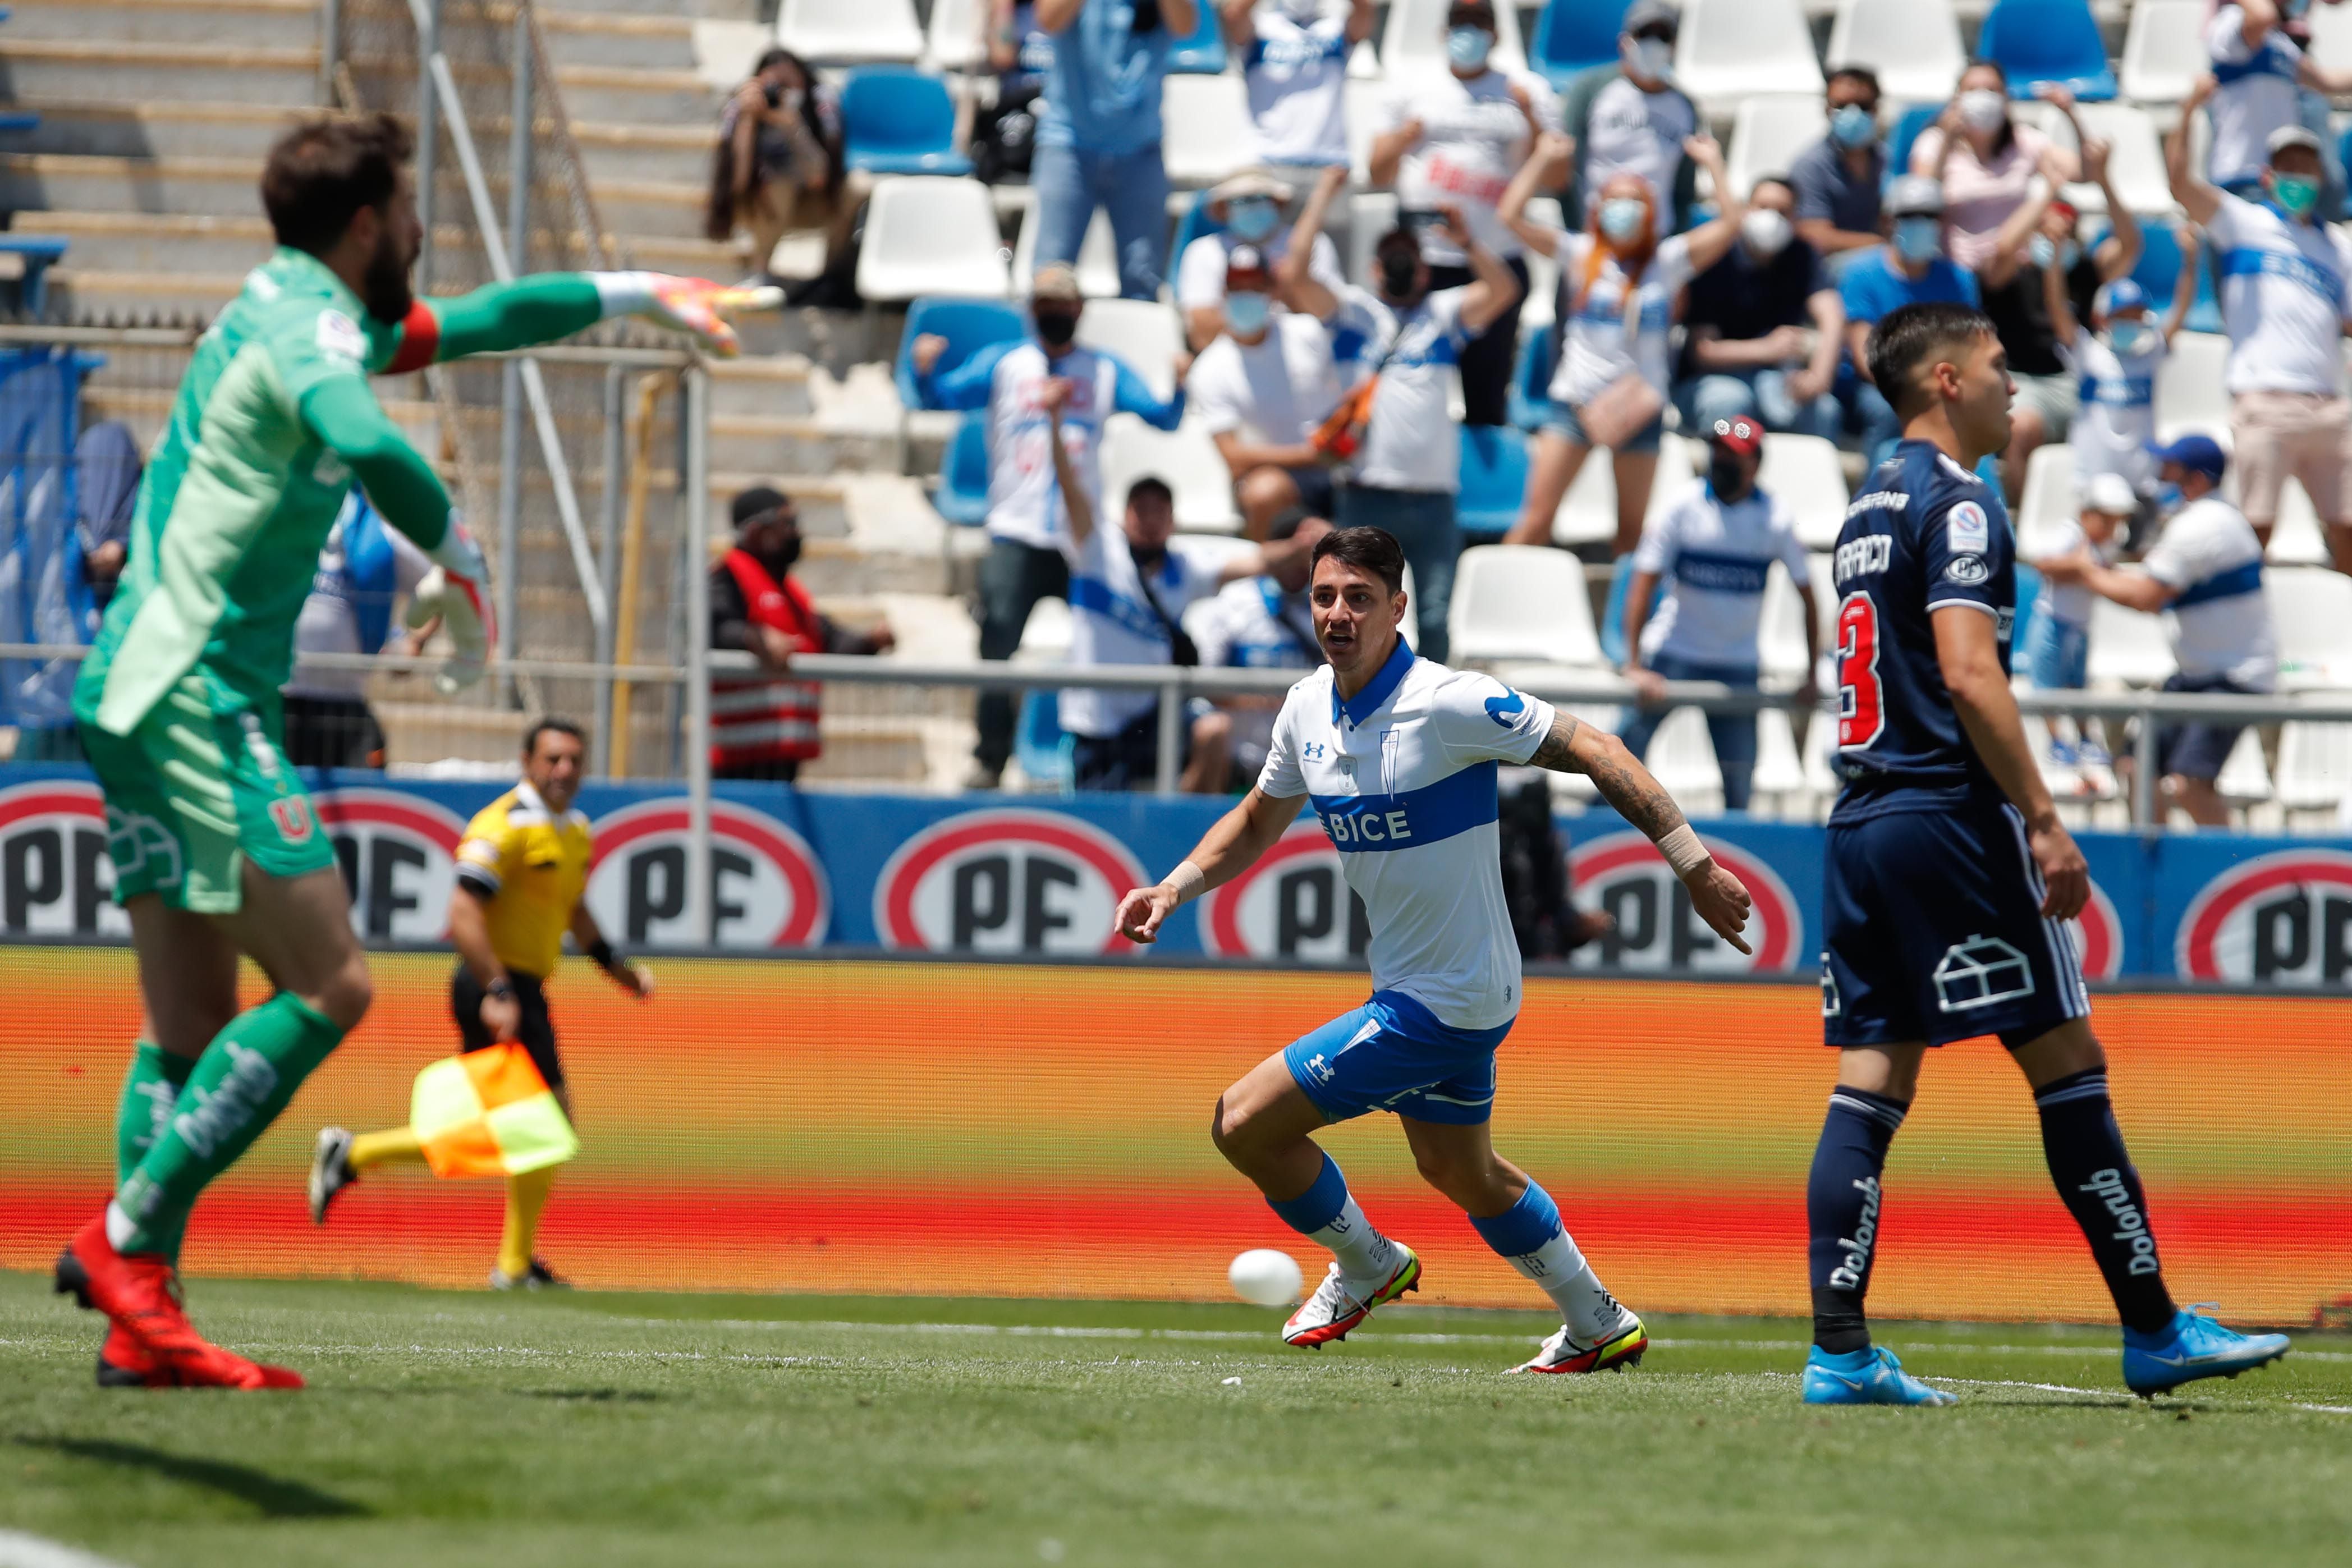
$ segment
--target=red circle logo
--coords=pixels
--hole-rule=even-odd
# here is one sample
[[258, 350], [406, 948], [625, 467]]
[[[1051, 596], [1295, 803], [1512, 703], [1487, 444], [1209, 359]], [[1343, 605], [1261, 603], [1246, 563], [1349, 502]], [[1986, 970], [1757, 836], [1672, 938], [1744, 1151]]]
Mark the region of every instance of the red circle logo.
[[2176, 970], [2181, 979], [2287, 987], [2341, 988], [2352, 975], [2352, 854], [2321, 849], [2290, 849], [2257, 857], [2231, 867], [2209, 881], [2189, 903], [2176, 931]]
[[1112, 929], [1112, 918], [1124, 893], [1147, 880], [1136, 858], [1118, 839], [1073, 816], [1035, 810], [990, 809], [958, 814], [933, 825], [901, 845], [881, 869], [875, 894], [874, 917], [877, 936], [890, 949], [934, 952], [1076, 955], [1131, 951], [1133, 945]]
[[1340, 856], [1318, 823], [1296, 825], [1265, 855], [1232, 880], [1207, 893], [1201, 902], [1199, 920], [1202, 948], [1213, 956], [1342, 963], [1361, 958], [1369, 938], [1369, 927], [1342, 873]]
[[[732, 802], [714, 800], [711, 804], [710, 891], [713, 946], [736, 949], [813, 948], [823, 943], [830, 924], [830, 886], [820, 861], [807, 842], [792, 828], [758, 811]], [[667, 797], [626, 806], [594, 823], [595, 851], [585, 897], [606, 938], [627, 946], [651, 948], [696, 946], [687, 922], [688, 803], [684, 797]]]
[[2089, 898], [2077, 919], [2063, 922], [2085, 979], [2113, 980], [2121, 971], [2123, 956], [2122, 925], [2117, 910], [2105, 890], [2095, 880], [2091, 883]]
[[109, 851], [110, 829], [101, 793], [93, 784], [58, 778], [0, 790], [0, 937], [22, 935], [128, 937], [129, 920], [112, 900], [113, 866]]
[[446, 935], [449, 903], [455, 889], [455, 856], [465, 825], [455, 814], [422, 796], [388, 789], [357, 786], [324, 791], [313, 799], [317, 816], [333, 847], [349, 892], [352, 927], [364, 941], [435, 942]]
[[1746, 956], [1714, 934], [1691, 907], [1688, 893], [1648, 838], [1638, 832], [1623, 830], [1577, 847], [1570, 856], [1571, 879], [1580, 903], [1614, 915], [1618, 928], [1610, 935], [1577, 950], [1570, 962], [1580, 966], [1671, 972], [1780, 972], [1792, 969], [1804, 947], [1801, 914], [1786, 883], [1759, 858], [1726, 841], [1705, 837], [1706, 850], [1747, 887], [1754, 904], [1745, 936], [1755, 952]]

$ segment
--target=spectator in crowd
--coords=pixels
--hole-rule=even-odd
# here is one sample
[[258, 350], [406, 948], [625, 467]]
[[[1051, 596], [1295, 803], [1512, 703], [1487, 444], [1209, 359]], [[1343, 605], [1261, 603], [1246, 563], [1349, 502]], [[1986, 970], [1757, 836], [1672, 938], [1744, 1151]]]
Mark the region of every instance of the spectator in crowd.
[[397, 598], [413, 593], [433, 567], [424, 553], [395, 529], [386, 526], [357, 489], [349, 493], [322, 548], [310, 593], [299, 613], [294, 637], [295, 666], [283, 691], [284, 753], [298, 767], [383, 768], [385, 739], [366, 700], [367, 671], [320, 668], [310, 656], [392, 653], [411, 658], [421, 654], [435, 626], [431, 622], [415, 630], [394, 631], [391, 616]]
[[[1178, 363], [1176, 395], [1163, 403], [1133, 371], [1110, 355], [1075, 342], [1084, 301], [1075, 270], [1066, 263], [1049, 263], [1038, 268], [1031, 285], [1034, 341], [991, 347], [943, 374], [937, 368], [949, 343], [934, 334], [919, 335], [908, 351], [926, 406], [987, 410], [990, 457], [989, 551], [979, 570], [982, 658], [1006, 659], [1016, 650], [1030, 613], [1041, 597], [1067, 597], [1068, 577], [1063, 548], [1073, 490], [1055, 482], [1045, 395], [1052, 383], [1068, 383], [1071, 390], [1055, 402], [1061, 440], [1067, 445], [1084, 500], [1099, 507], [1098, 448], [1103, 422], [1114, 411], [1131, 412], [1163, 431], [1175, 429], [1184, 410], [1183, 363]], [[978, 739], [970, 788], [995, 788], [1012, 750], [1016, 712], [1011, 693], [989, 690], [976, 703]]]
[[[2125, 573], [2105, 564], [2087, 547], [2068, 560], [2043, 563], [2043, 574], [2053, 584], [2075, 584], [2130, 608], [2163, 614], [2178, 669], [2163, 685], [2165, 691], [2267, 693], [2276, 686], [2276, 641], [2262, 579], [2263, 545], [2243, 515], [2219, 494], [2227, 459], [2210, 436], [2185, 436], [2158, 452], [2161, 481], [2179, 488], [2182, 502], [2144, 559], [2145, 573]], [[2185, 723], [2162, 726], [2157, 746], [2162, 805], [2178, 805], [2200, 826], [2227, 826], [2229, 810], [2214, 785], [2244, 726], [2226, 723]]]
[[[1203, 200], [1207, 215], [1220, 226], [1188, 242], [1179, 259], [1176, 289], [1189, 342], [1195, 352], [1204, 349], [1224, 331], [1225, 280], [1234, 249], [1245, 246], [1256, 250], [1272, 266], [1282, 262], [1292, 242], [1291, 230], [1284, 225], [1284, 211], [1296, 195], [1293, 186], [1266, 172], [1252, 171], [1233, 176], [1211, 190]], [[1311, 247], [1310, 264], [1318, 279], [1335, 291], [1344, 284], [1341, 258], [1333, 240], [1324, 233]]]
[[1030, 174], [1035, 143], [1036, 109], [1052, 60], [1053, 40], [1037, 26], [1035, 0], [991, 0], [984, 15], [983, 52], [993, 79], [993, 97], [975, 111], [971, 153], [976, 176], [993, 184]]
[[1168, 182], [1162, 160], [1161, 86], [1171, 45], [1195, 31], [1198, 0], [1036, 0], [1035, 24], [1053, 39], [1053, 54], [1032, 163], [1037, 206], [1029, 220], [1039, 225], [1035, 257], [1040, 263], [1074, 263], [1096, 209], [1106, 211], [1115, 237], [1122, 297], [1144, 300], [1158, 298], [1166, 249]]
[[2205, 25], [2205, 44], [2216, 86], [2210, 100], [2210, 136], [2207, 176], [2213, 185], [2248, 201], [2262, 201], [2270, 138], [2283, 129], [2298, 125], [2314, 132], [2322, 147], [2323, 194], [2318, 211], [2325, 218], [2340, 215], [2344, 179], [2326, 150], [2332, 135], [2327, 98], [2352, 93], [2352, 71], [2329, 72], [2308, 57], [2310, 0], [2246, 0], [2216, 5]]
[[1836, 439], [1843, 419], [1834, 389], [1846, 325], [1843, 305], [1818, 253], [1793, 230], [1794, 190], [1781, 176], [1765, 176], [1753, 185], [1738, 244], [1691, 283], [1685, 320], [1684, 382], [1677, 395], [1687, 429], [1712, 431], [1718, 422], [1745, 415], [1759, 417], [1766, 428]]
[[820, 613], [805, 588], [789, 574], [803, 548], [796, 506], [789, 497], [771, 487], [757, 486], [738, 493], [731, 504], [736, 542], [709, 572], [709, 647], [748, 652], [758, 662], [758, 675], [712, 679], [711, 763], [714, 778], [793, 783], [803, 763], [821, 755], [821, 687], [818, 683], [792, 679], [793, 658], [802, 653], [866, 655], [887, 652], [896, 639], [887, 622], [866, 634], [845, 629]]
[[830, 223], [828, 252], [838, 253], [855, 215], [856, 200], [847, 195], [837, 89], [821, 81], [797, 56], [779, 47], [761, 55], [751, 77], [729, 99], [721, 112], [705, 221], [706, 237], [724, 244], [740, 228], [750, 237], [754, 272], [772, 279], [772, 253], [787, 231]]
[[[1818, 623], [1807, 555], [1788, 507], [1758, 485], [1765, 433], [1750, 417], [1741, 416], [1717, 424], [1708, 437], [1708, 473], [1696, 480], [1646, 527], [1633, 559], [1633, 577], [1624, 609], [1625, 638], [1633, 654], [1622, 668], [1640, 699], [1621, 738], [1636, 757], [1643, 757], [1664, 716], [1664, 688], [1668, 680], [1711, 680], [1750, 691], [1759, 686], [1761, 610], [1770, 565], [1780, 561], [1789, 573], [1803, 606], [1808, 674], [1797, 700], [1809, 706], [1812, 697], [1811, 671], [1819, 657]], [[1753, 714], [1711, 713], [1706, 720], [1722, 774], [1726, 809], [1747, 810], [1757, 753], [1757, 721]]]
[[[1538, 135], [1560, 129], [1557, 100], [1542, 79], [1526, 71], [1507, 74], [1488, 63], [1496, 33], [1491, 0], [1457, 0], [1447, 11], [1448, 75], [1412, 83], [1391, 100], [1385, 127], [1373, 140], [1369, 163], [1371, 183], [1396, 188], [1401, 220], [1418, 230], [1433, 290], [1461, 287], [1474, 280], [1468, 255], [1433, 218], [1441, 203], [1458, 206], [1469, 233], [1513, 273], [1523, 297], [1528, 279], [1520, 237], [1498, 216], [1498, 203]], [[1466, 425], [1502, 425], [1507, 421], [1507, 395], [1516, 352], [1520, 307], [1516, 301], [1463, 352], [1459, 370]]]
[[[1223, 0], [1218, 7], [1228, 50], [1239, 53], [1250, 118], [1252, 159], [1273, 174], [1308, 189], [1325, 168], [1350, 166], [1344, 91], [1351, 51], [1372, 34], [1376, 16], [1372, 0]], [[1345, 210], [1327, 217], [1326, 230], [1343, 249], [1350, 236]]]
[[1340, 402], [1342, 388], [1328, 333], [1315, 317], [1281, 309], [1275, 297], [1276, 282], [1260, 250], [1244, 246], [1234, 248], [1228, 264], [1225, 332], [1198, 355], [1189, 379], [1194, 408], [1229, 468], [1248, 537], [1263, 541], [1274, 517], [1294, 506], [1328, 518], [1334, 510], [1333, 453], [1317, 442], [1318, 432]]
[[[1165, 480], [1146, 476], [1129, 486], [1121, 528], [1098, 528], [1090, 491], [1058, 429], [1075, 384], [1057, 380], [1042, 388], [1039, 398], [1055, 437], [1048, 446], [1055, 476], [1068, 496], [1069, 526], [1061, 544], [1070, 573], [1071, 667], [1198, 665], [1199, 651], [1181, 624], [1187, 607], [1228, 584], [1302, 566], [1307, 559], [1296, 538], [1214, 563], [1174, 538], [1173, 494]], [[1159, 698], [1151, 691], [1066, 687], [1059, 696], [1059, 722], [1073, 740], [1072, 784], [1082, 791], [1150, 788], [1159, 761]], [[1180, 731], [1185, 750], [1179, 787], [1189, 793], [1223, 793], [1231, 772], [1231, 721], [1210, 704], [1187, 715]]]
[[1328, 173], [1306, 205], [1282, 273], [1284, 298], [1293, 308], [1361, 339], [1363, 375], [1325, 435], [1353, 463], [1352, 477], [1339, 490], [1338, 521], [1341, 527], [1379, 526], [1397, 538], [1414, 577], [1418, 646], [1421, 656], [1443, 662], [1448, 652], [1447, 616], [1461, 540], [1456, 511], [1461, 441], [1447, 411], [1454, 367], [1475, 335], [1518, 301], [1518, 278], [1471, 234], [1459, 210], [1449, 205], [1439, 209], [1452, 242], [1469, 258], [1473, 282], [1433, 291], [1429, 268], [1413, 231], [1401, 226], [1381, 238], [1375, 253], [1375, 290], [1347, 285], [1336, 295], [1297, 265], [1328, 207], [1342, 192], [1345, 170]]
[[[1268, 544], [1295, 542], [1298, 553], [1262, 575], [1230, 583], [1197, 611], [1192, 619], [1202, 667], [1309, 670], [1325, 661], [1315, 634], [1308, 590], [1310, 556], [1315, 542], [1330, 529], [1330, 522], [1294, 507], [1275, 519], [1268, 531]], [[1216, 705], [1226, 720], [1231, 763], [1228, 782], [1254, 781], [1263, 766], [1283, 697], [1278, 694], [1222, 698]]]
[[1679, 21], [1678, 8], [1664, 0], [1634, 0], [1622, 17], [1618, 62], [1593, 67], [1570, 84], [1560, 112], [1561, 126], [1573, 144], [1579, 165], [1566, 196], [1571, 216], [1581, 213], [1590, 197], [1617, 174], [1633, 174], [1647, 184], [1664, 234], [1684, 227], [1696, 200], [1696, 168], [1685, 156], [1685, 142], [1704, 126], [1694, 103], [1671, 79]]
[[2337, 569], [2352, 572], [2352, 405], [2342, 395], [2344, 321], [2352, 306], [2346, 279], [2352, 277], [2352, 237], [2314, 220], [2323, 179], [2319, 138], [2299, 126], [2284, 126], [2271, 135], [2259, 204], [2222, 191], [2189, 173], [2189, 126], [2216, 87], [2209, 76], [2193, 88], [2166, 151], [2171, 193], [2222, 259], [2221, 310], [2231, 346], [2225, 372], [2238, 475], [2238, 501], [2259, 540], [2268, 542], [2286, 477], [2297, 478], [2325, 525]]
[[[2142, 496], [2121, 473], [2101, 470], [2078, 486], [2083, 498], [2079, 520], [2052, 519], [2020, 538], [2020, 555], [2048, 577], [2054, 562], [2063, 581], [2053, 577], [2037, 597], [2022, 650], [2022, 672], [2038, 690], [2078, 690], [2085, 685], [2094, 593], [2066, 570], [2076, 556], [2086, 554], [2102, 566], [2113, 566], [2122, 551], [2126, 528], [2143, 506]], [[2052, 760], [2065, 765], [2107, 766], [2111, 759], [2080, 720], [2073, 722], [2071, 736], [2060, 733], [2063, 721], [2053, 718]]]
[[1611, 450], [1618, 500], [1617, 553], [1623, 556], [1638, 542], [1657, 461], [1669, 384], [1668, 334], [1676, 297], [1694, 276], [1724, 258], [1739, 237], [1746, 206], [1732, 192], [1719, 147], [1705, 134], [1692, 138], [1687, 153], [1708, 172], [1723, 197], [1721, 216], [1687, 234], [1666, 236], [1652, 186], [1638, 174], [1620, 172], [1600, 187], [1591, 233], [1567, 233], [1527, 219], [1526, 205], [1537, 189], [1554, 184], [1570, 152], [1566, 137], [1552, 132], [1516, 175], [1502, 202], [1502, 217], [1525, 243], [1556, 258], [1562, 284], [1562, 351], [1549, 389], [1552, 412], [1537, 438], [1524, 510], [1506, 542], [1537, 545], [1549, 542], [1554, 515], [1590, 452], [1597, 446]]
[[1506, 768], [1499, 774], [1498, 832], [1504, 895], [1520, 955], [1527, 960], [1559, 960], [1615, 929], [1614, 918], [1601, 912], [1579, 910], [1571, 904], [1567, 839], [1560, 832], [1552, 808], [1549, 776], [1543, 769]]
[[143, 463], [137, 443], [128, 426], [117, 420], [94, 422], [82, 432], [76, 444], [75, 458], [79, 513], [79, 529], [84, 578], [95, 609], [101, 614], [110, 601], [127, 559], [131, 530]]
[[[65, 459], [35, 445], [0, 476], [0, 642], [88, 647], [96, 637], [104, 606], [124, 565], [142, 464], [136, 444], [123, 425], [110, 421], [89, 426], [75, 444], [70, 487]], [[71, 706], [71, 691], [81, 667], [78, 658], [0, 661], [0, 724], [14, 728], [13, 748], [4, 753], [18, 762], [78, 763], [86, 760]], [[70, 488], [79, 506], [68, 514], [65, 499]]]
[[2063, 279], [2054, 262], [2044, 269], [2045, 306], [2055, 325], [2056, 351], [2067, 372], [2079, 379], [2082, 403], [2070, 436], [2077, 492], [2088, 494], [2094, 479], [2111, 476], [2140, 497], [2143, 508], [2151, 504], [2155, 489], [2155, 385], [2190, 303], [2197, 247], [2193, 240], [2183, 247], [2184, 264], [2172, 305], [2161, 323], [2152, 320], [2147, 294], [2132, 278], [2121, 277], [2102, 285], [2095, 295], [2087, 331], [2080, 325]]
[[1830, 72], [1824, 96], [1830, 124], [1826, 136], [1797, 157], [1790, 170], [1796, 232], [1825, 259], [1834, 276], [1881, 243], [1881, 195], [1887, 174], [1887, 154], [1879, 124], [1880, 87], [1875, 74], [1866, 67], [1847, 64]]
[[1979, 304], [1977, 279], [1944, 255], [1943, 235], [1944, 197], [1940, 185], [1931, 177], [1910, 175], [1896, 178], [1888, 187], [1885, 204], [1889, 242], [1849, 266], [1842, 284], [1842, 298], [1847, 319], [1848, 388], [1866, 460], [1874, 468], [1889, 458], [1901, 437], [1902, 422], [1887, 400], [1871, 382], [1865, 346], [1870, 328], [1887, 314], [1905, 304], [1932, 302]]

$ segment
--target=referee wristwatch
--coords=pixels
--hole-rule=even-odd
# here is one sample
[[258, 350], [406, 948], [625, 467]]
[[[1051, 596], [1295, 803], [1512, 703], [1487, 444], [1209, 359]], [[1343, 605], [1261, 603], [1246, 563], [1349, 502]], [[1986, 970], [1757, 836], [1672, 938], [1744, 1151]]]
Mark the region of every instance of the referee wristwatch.
[[484, 990], [487, 996], [504, 1000], [512, 999], [516, 994], [509, 977], [502, 975], [485, 985]]

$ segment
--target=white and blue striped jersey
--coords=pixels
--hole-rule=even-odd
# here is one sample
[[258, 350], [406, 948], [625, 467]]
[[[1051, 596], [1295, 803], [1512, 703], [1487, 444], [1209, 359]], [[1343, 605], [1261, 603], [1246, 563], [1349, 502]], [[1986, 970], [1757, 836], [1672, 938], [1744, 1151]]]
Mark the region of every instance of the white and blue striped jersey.
[[2078, 490], [2086, 490], [2091, 480], [2102, 473], [2116, 473], [2139, 489], [2154, 485], [2157, 463], [2149, 448], [2157, 439], [2155, 387], [2169, 351], [2160, 342], [2151, 351], [2126, 358], [2117, 354], [2104, 335], [2083, 331], [2072, 345], [2057, 344], [2058, 358], [2078, 377], [2079, 410], [2069, 431]]
[[1320, 667], [1292, 688], [1277, 718], [1258, 788], [1271, 798], [1308, 797], [1338, 849], [1347, 884], [1365, 905], [1371, 932], [1368, 953], [1374, 991], [1399, 991], [1415, 999], [1450, 1028], [1484, 1030], [1507, 1024], [1517, 1013], [1521, 985], [1520, 959], [1499, 877], [1497, 763], [1526, 763], [1551, 730], [1553, 708], [1484, 675], [1456, 671], [1417, 657], [1401, 642], [1377, 676], [1351, 700], [1339, 699], [1329, 666]]
[[1664, 654], [1714, 666], [1755, 668], [1759, 661], [1759, 629], [1770, 564], [1779, 560], [1797, 585], [1810, 584], [1808, 555], [1796, 535], [1793, 517], [1785, 504], [1759, 486], [1729, 506], [1718, 500], [1707, 479], [1693, 482], [1646, 525], [1633, 557], [1633, 570], [1656, 575], [1664, 595], [1643, 629], [1639, 652], [1645, 660]]
[[2206, 234], [2221, 257], [2221, 303], [2231, 348], [2224, 378], [2229, 393], [2272, 391], [2334, 396], [2341, 392], [2343, 329], [2347, 313], [2347, 279], [2352, 276], [2352, 240], [2332, 225], [2292, 221], [2273, 207], [2221, 193]]
[[2210, 494], [2188, 504], [2168, 521], [2160, 536], [2143, 560], [2147, 573], [2177, 594], [2166, 608], [2165, 618], [2181, 675], [2194, 679], [2225, 678], [2245, 690], [2269, 690], [2276, 681], [2276, 643], [2263, 579], [2263, 546], [2242, 513], [2218, 494]]

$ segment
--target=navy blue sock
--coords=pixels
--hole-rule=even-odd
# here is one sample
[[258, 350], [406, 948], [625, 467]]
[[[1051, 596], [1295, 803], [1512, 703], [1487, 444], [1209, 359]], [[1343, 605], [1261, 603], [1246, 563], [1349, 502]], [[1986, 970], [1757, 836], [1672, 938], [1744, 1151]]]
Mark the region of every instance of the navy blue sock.
[[1881, 1177], [1889, 1147], [1906, 1113], [1909, 1102], [1842, 1085], [1833, 1090], [1809, 1178], [1807, 1206], [1810, 1234], [1809, 1260], [1815, 1344], [1827, 1352], [1850, 1353], [1870, 1345], [1864, 1306], [1880, 1216]]
[[2112, 1108], [2104, 1068], [2076, 1073], [2046, 1084], [2036, 1094], [2045, 1160], [2059, 1193], [2087, 1239], [2126, 1328], [2153, 1333], [2168, 1325], [2178, 1311], [2165, 1284], [2141, 1185], [2126, 1152]]

